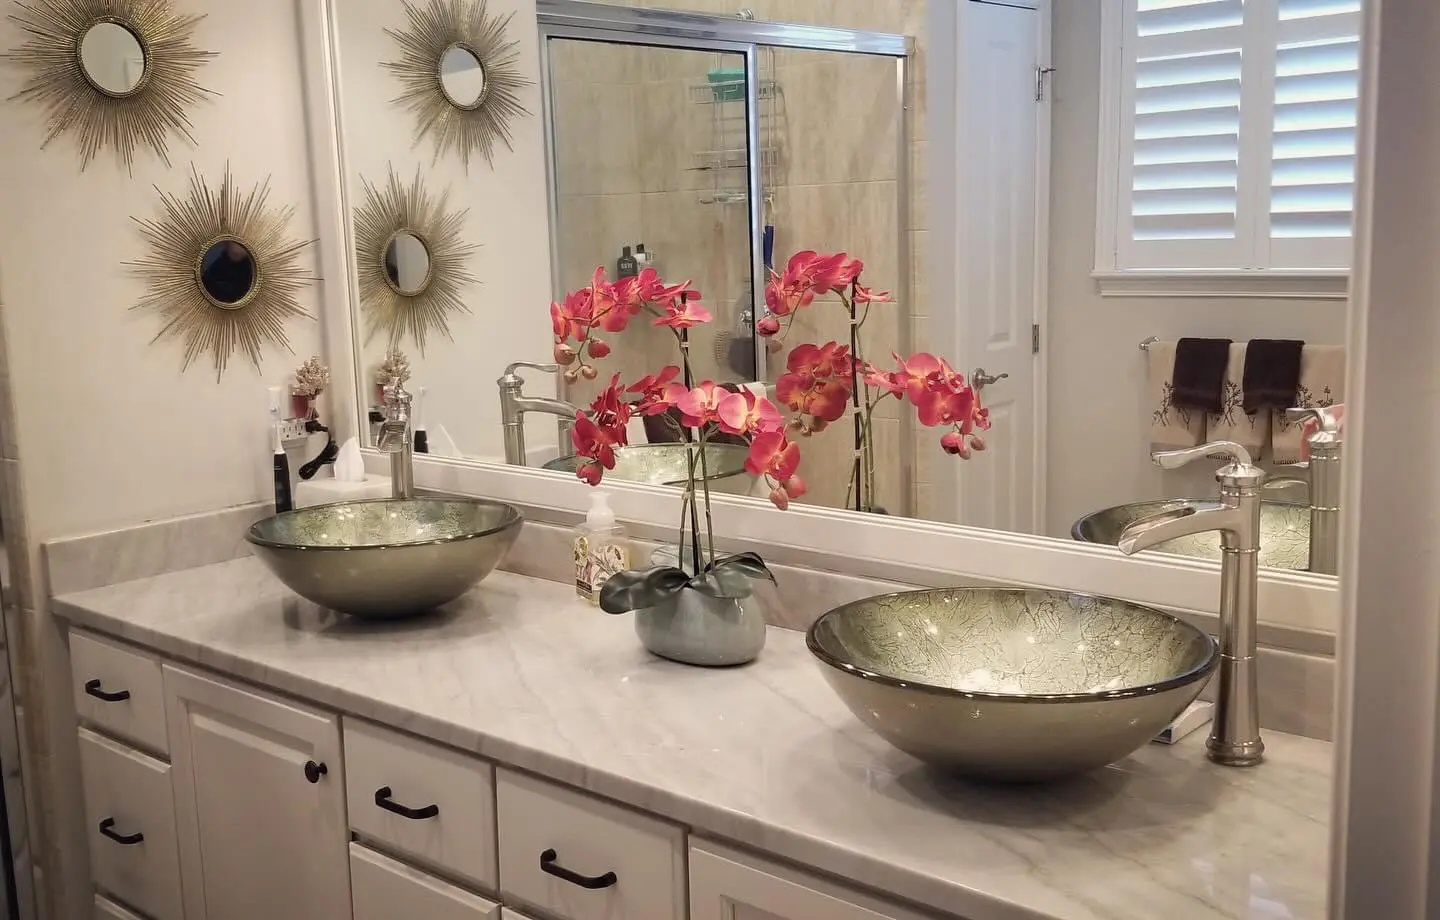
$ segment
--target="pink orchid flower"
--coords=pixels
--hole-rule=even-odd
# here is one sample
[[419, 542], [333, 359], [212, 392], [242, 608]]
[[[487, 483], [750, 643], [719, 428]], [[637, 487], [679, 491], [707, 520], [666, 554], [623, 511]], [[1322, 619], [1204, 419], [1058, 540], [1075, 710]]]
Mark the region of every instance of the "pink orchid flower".
[[769, 400], [758, 397], [748, 390], [724, 396], [717, 408], [717, 413], [720, 429], [728, 433], [740, 435], [779, 430], [783, 427], [783, 421], [778, 410]]
[[652, 325], [665, 326], [676, 329], [687, 329], [697, 325], [710, 322], [714, 316], [698, 301], [692, 301], [680, 298], [664, 305], [665, 315], [655, 319]]
[[931, 380], [941, 374], [943, 363], [932, 354], [921, 352], [903, 360], [898, 354], [891, 353], [897, 363], [896, 382], [903, 383], [907, 398], [918, 406], [919, 402], [931, 388]]
[[[681, 372], [678, 366], [671, 365], [663, 368], [654, 375], [647, 375], [629, 386], [627, 392], [640, 394], [640, 400], [634, 407], [643, 414], [654, 415], [663, 413], [675, 404], [675, 397], [685, 392], [685, 388], [675, 383]], [[677, 392], [671, 393], [672, 388]]]
[[888, 396], [903, 398], [907, 390], [907, 382], [902, 374], [887, 371], [867, 362], [862, 365], [861, 371], [865, 382], [868, 386], [881, 391], [881, 398]]
[[568, 294], [562, 302], [551, 304], [552, 328], [557, 341], [562, 342], [569, 340], [582, 341], [592, 325], [593, 307], [593, 291], [589, 288], [583, 288]]
[[851, 395], [848, 377], [821, 379], [805, 373], [786, 373], [777, 380], [776, 391], [777, 398], [787, 407], [801, 415], [802, 430], [817, 431], [844, 415]]
[[832, 341], [820, 346], [807, 343], [794, 347], [787, 359], [787, 370], [793, 373], [810, 375], [817, 378], [848, 377], [853, 369], [848, 346], [843, 346], [836, 342]]
[[856, 305], [860, 305], [872, 303], [886, 303], [892, 301], [892, 293], [887, 291], [874, 291], [862, 285], [856, 284], [854, 294], [854, 301]]
[[728, 394], [720, 385], [712, 381], [704, 381], [692, 389], [680, 395], [675, 404], [682, 416], [682, 423], [690, 427], [698, 427], [718, 420], [718, 406]]
[[783, 483], [795, 476], [800, 460], [799, 446], [788, 439], [783, 431], [767, 431], [758, 435], [752, 440], [744, 468], [754, 476], [767, 476], [779, 482]]

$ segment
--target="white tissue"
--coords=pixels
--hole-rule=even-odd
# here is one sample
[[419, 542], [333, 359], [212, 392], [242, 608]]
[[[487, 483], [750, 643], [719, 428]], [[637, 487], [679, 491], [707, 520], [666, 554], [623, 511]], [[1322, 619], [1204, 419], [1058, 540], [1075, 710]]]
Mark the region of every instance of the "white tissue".
[[356, 438], [350, 437], [341, 447], [333, 465], [334, 479], [343, 482], [363, 482], [365, 478], [365, 469], [359, 446]]

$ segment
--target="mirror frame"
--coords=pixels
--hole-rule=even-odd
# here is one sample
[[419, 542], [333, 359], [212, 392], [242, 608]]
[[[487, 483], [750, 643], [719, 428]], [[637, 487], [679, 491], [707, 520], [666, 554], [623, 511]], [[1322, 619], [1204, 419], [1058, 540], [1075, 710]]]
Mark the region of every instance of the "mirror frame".
[[[287, 235], [295, 207], [269, 207], [269, 179], [242, 193], [227, 165], [217, 189], [211, 187], [193, 165], [187, 194], [182, 196], [154, 188], [160, 202], [160, 216], [134, 219], [149, 251], [145, 257], [125, 264], [145, 282], [146, 292], [132, 309], [155, 313], [164, 322], [151, 343], [175, 337], [184, 341], [182, 372], [204, 353], [212, 358], [218, 383], [235, 351], [242, 349], [257, 371], [261, 370], [262, 346], [271, 345], [291, 351], [283, 323], [296, 317], [315, 318], [299, 304], [298, 293], [316, 280], [300, 263], [302, 253], [315, 241], [294, 240]], [[205, 287], [201, 275], [205, 256], [215, 244], [232, 240], [245, 247], [253, 263], [253, 280], [244, 298], [231, 304], [218, 300]]]
[[[424, 356], [430, 333], [436, 332], [453, 342], [448, 320], [454, 315], [471, 312], [460, 293], [479, 280], [466, 266], [480, 247], [463, 241], [462, 234], [470, 209], [448, 210], [444, 203], [450, 198], [448, 186], [436, 197], [426, 188], [421, 167], [408, 185], [404, 185], [391, 164], [384, 187], [378, 187], [361, 177], [363, 201], [353, 212], [355, 275], [358, 280], [357, 303], [366, 328], [362, 339], [355, 339], [354, 348], [361, 349], [384, 331], [387, 351], [407, 348], [407, 335], [420, 355]], [[415, 292], [407, 292], [389, 278], [385, 262], [389, 247], [399, 235], [413, 235], [426, 249], [428, 264], [424, 284]]]
[[[1113, 548], [913, 519], [884, 518], [798, 504], [783, 513], [760, 499], [718, 495], [713, 501], [716, 530], [727, 542], [762, 552], [768, 559], [871, 577], [914, 582], [966, 578], [1110, 595], [1195, 615], [1200, 621], [1214, 620], [1219, 601], [1218, 562], [1160, 555], [1124, 557]], [[350, 387], [335, 386], [336, 417], [351, 435], [363, 431], [359, 395], [362, 381], [353, 346], [359, 299], [350, 263], [347, 193], [342, 177], [349, 174], [342, 144], [343, 120], [336, 97], [334, 34], [325, 0], [309, 0], [303, 9], [306, 46], [326, 53], [304, 55], [313, 154], [326, 276], [350, 279], [350, 283], [326, 286], [326, 351], [337, 377], [355, 381]], [[426, 456], [415, 459], [416, 482], [419, 487], [489, 497], [542, 511], [545, 519], [571, 522], [587, 504], [589, 488], [579, 481], [534, 469]], [[1261, 640], [1266, 644], [1324, 654], [1332, 653], [1340, 603], [1333, 578], [1267, 569], [1260, 578]], [[628, 483], [609, 483], [616, 515], [641, 529], [673, 529], [674, 490]], [[805, 46], [829, 39], [840, 49], [856, 39], [848, 30], [804, 26]], [[654, 34], [664, 34], [664, 14], [648, 9], [634, 12]], [[955, 12], [938, 15], [931, 3], [930, 30], [957, 29]], [[959, 229], [937, 225], [932, 233], [938, 253]], [[388, 469], [386, 456], [366, 449], [367, 468], [379, 473]], [[786, 27], [765, 23], [767, 42], [784, 44]], [[943, 55], [930, 53], [931, 67]], [[936, 208], [938, 220], [948, 209]]]
[[[0, 55], [2, 59], [29, 70], [29, 77], [14, 98], [43, 108], [49, 123], [47, 141], [68, 132], [76, 136], [83, 172], [105, 146], [112, 147], [119, 162], [132, 174], [136, 148], [147, 146], [169, 167], [168, 140], [177, 137], [196, 147], [187, 110], [216, 94], [200, 86], [195, 73], [217, 54], [197, 49], [192, 36], [204, 16], [176, 13], [167, 4], [138, 0], [106, 0], [107, 13], [96, 14], [93, 0], [16, 0], [17, 13], [11, 17], [28, 35], [25, 43]], [[144, 56], [144, 70], [135, 88], [120, 94], [101, 86], [84, 68], [81, 45], [92, 28], [106, 23], [118, 25], [136, 38]]]

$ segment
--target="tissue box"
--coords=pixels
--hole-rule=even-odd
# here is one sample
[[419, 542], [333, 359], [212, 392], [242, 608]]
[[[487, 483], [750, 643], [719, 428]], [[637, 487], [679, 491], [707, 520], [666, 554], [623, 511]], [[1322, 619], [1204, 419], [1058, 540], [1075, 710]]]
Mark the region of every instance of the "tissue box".
[[339, 481], [333, 478], [318, 478], [308, 481], [299, 481], [294, 491], [294, 503], [296, 508], [300, 508], [345, 501], [351, 501], [391, 497], [392, 487], [390, 477], [382, 474], [367, 473], [363, 481]]

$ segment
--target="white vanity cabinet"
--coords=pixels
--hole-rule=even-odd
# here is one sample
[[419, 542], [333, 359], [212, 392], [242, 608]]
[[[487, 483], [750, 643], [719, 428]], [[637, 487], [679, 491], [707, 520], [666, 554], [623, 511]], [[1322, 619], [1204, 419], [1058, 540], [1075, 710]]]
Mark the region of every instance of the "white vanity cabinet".
[[696, 841], [690, 848], [690, 920], [886, 920], [922, 920], [923, 915], [841, 887], [825, 880], [709, 842]]
[[164, 696], [173, 768], [173, 781], [186, 920], [348, 920], [351, 916], [348, 841], [339, 717], [164, 665]]

